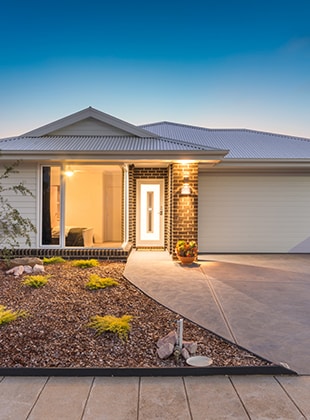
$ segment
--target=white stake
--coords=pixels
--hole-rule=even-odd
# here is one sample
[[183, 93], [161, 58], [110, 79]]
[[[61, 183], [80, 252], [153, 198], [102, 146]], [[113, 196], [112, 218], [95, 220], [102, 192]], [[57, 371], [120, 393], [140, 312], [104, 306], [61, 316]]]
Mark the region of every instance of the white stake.
[[183, 343], [183, 319], [181, 319], [177, 321], [178, 341], [178, 345], [180, 349], [182, 349]]

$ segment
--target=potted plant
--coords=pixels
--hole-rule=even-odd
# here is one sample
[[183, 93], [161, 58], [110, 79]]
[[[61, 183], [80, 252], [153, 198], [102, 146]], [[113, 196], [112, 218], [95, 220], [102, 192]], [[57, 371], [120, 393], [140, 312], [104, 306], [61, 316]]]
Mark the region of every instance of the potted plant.
[[198, 249], [197, 243], [194, 241], [179, 240], [176, 245], [175, 251], [178, 258], [181, 262], [183, 264], [190, 264], [195, 261], [197, 257]]

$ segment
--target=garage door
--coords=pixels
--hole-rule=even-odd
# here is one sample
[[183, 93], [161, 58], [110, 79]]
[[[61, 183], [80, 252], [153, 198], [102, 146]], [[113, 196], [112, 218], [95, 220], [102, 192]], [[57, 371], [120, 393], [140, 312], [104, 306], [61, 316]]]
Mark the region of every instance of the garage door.
[[273, 253], [294, 252], [310, 252], [310, 175], [295, 175], [229, 174], [211, 174], [205, 173], [199, 175], [199, 252], [269, 252]]

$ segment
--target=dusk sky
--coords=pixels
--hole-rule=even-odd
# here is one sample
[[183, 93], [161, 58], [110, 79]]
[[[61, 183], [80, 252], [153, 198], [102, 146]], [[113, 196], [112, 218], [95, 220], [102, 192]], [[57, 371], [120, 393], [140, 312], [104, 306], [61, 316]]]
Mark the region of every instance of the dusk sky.
[[213, 128], [245, 128], [301, 136], [310, 138], [310, 1], [256, 0], [155, 1], [53, 0], [2, 0], [0, 7], [0, 137], [18, 135], [90, 106], [134, 124], [142, 124], [164, 120]]

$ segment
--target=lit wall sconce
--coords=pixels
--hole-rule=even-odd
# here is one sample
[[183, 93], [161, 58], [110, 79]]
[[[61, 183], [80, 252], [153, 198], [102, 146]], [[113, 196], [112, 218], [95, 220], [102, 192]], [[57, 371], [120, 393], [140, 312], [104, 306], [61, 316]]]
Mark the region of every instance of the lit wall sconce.
[[181, 195], [190, 195], [191, 193], [191, 189], [189, 183], [189, 178], [188, 176], [184, 176], [182, 189], [181, 190]]
[[74, 171], [69, 167], [65, 170], [64, 174], [68, 177], [72, 177], [74, 175]]

